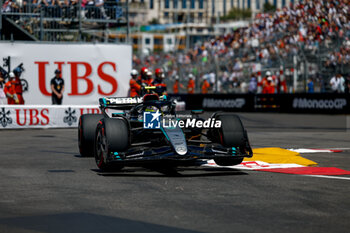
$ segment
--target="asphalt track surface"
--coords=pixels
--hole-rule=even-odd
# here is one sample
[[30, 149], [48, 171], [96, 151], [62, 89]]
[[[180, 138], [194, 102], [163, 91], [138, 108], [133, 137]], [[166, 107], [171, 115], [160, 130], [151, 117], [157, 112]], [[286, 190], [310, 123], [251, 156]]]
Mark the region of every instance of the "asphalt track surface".
[[[80, 158], [77, 146], [77, 129], [50, 129], [46, 130], [0, 130], [0, 232], [38, 232], [57, 233], [82, 232], [86, 233], [133, 232], [137, 233], [172, 232], [194, 233], [205, 232], [350, 232], [350, 180], [283, 174], [264, 172], [206, 168], [181, 168], [170, 172], [140, 168], [128, 168], [119, 173], [101, 173], [96, 168], [93, 158]], [[262, 114], [240, 114], [247, 129], [253, 147], [312, 148], [342, 148], [350, 147], [350, 129], [346, 130], [346, 116], [296, 115]], [[303, 156], [319, 163], [320, 166], [331, 166], [350, 170], [350, 150], [339, 153], [317, 153]]]

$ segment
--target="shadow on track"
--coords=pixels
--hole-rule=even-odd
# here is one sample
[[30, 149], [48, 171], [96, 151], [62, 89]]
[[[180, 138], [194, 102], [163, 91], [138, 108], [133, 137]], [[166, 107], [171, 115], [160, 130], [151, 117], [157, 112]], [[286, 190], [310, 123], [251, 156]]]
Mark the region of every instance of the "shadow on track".
[[128, 219], [113, 217], [90, 213], [64, 213], [48, 215], [30, 216], [7, 218], [0, 218], [0, 231], [3, 225], [6, 225], [6, 232], [30, 232], [61, 233], [63, 232], [68, 233], [78, 232], [91, 233], [101, 232], [106, 233], [125, 232], [134, 233], [159, 233], [163, 232], [172, 233], [200, 233], [197, 231], [189, 230], [185, 229], [161, 225]]
[[74, 157], [84, 159], [90, 159], [94, 157], [81, 156], [80, 154], [75, 154]]
[[240, 170], [224, 168], [217, 168], [191, 167], [183, 168], [179, 167], [175, 168], [173, 167], [169, 168], [159, 167], [147, 167], [143, 168], [131, 168], [123, 169], [117, 172], [104, 172], [98, 169], [90, 169], [100, 176], [109, 177], [177, 177], [181, 178], [190, 177], [204, 177], [227, 176], [249, 175], [249, 174]]
[[32, 137], [43, 138], [56, 138], [56, 136], [54, 135], [35, 135]]

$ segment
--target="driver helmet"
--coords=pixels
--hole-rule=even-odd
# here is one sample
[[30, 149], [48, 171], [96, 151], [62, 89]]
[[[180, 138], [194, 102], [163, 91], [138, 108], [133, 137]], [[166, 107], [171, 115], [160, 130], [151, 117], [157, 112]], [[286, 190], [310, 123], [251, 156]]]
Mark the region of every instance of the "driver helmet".
[[147, 106], [144, 111], [147, 112], [153, 112], [151, 113], [157, 112], [158, 108], [154, 106]]

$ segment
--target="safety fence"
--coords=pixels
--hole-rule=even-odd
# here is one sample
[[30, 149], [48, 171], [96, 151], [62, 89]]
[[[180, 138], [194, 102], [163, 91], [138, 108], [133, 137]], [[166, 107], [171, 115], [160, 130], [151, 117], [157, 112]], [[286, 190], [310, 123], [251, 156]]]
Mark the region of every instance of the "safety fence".
[[[177, 111], [202, 109], [210, 111], [254, 112], [269, 112], [292, 113], [306, 113], [329, 114], [350, 114], [350, 94], [334, 94], [328, 93], [326, 94], [275, 94], [271, 95], [261, 94], [228, 94], [224, 95], [216, 94], [170, 95], [170, 98], [178, 101]], [[64, 105], [60, 106], [44, 105], [0, 105], [0, 129], [42, 128], [77, 128], [79, 119], [82, 114], [97, 113], [101, 113], [97, 105]]]
[[223, 111], [246, 112], [269, 112], [292, 113], [307, 113], [330, 114], [350, 114], [350, 94], [317, 93], [313, 94], [208, 94], [204, 95], [200, 94], [186, 95], [188, 94], [170, 95], [170, 98], [186, 102], [186, 110], [201, 109], [212, 111]]
[[128, 4], [116, 1], [107, 1], [101, 4], [92, 4], [78, 1], [69, 1], [66, 3], [61, 3], [54, 5], [45, 4], [42, 2], [38, 4], [4, 4], [0, 10], [0, 17], [4, 16], [6, 20], [10, 21], [26, 31], [37, 40], [44, 41], [55, 41], [59, 42], [64, 41], [99, 41], [106, 40], [106, 36], [109, 32], [109, 28], [121, 27], [122, 25], [126, 29], [128, 18]]
[[[79, 117], [84, 114], [98, 114], [102, 113], [98, 105], [63, 105], [59, 106], [47, 105], [0, 105], [0, 129], [14, 129], [37, 128], [74, 128], [78, 127]], [[185, 111], [185, 102], [177, 102], [176, 107], [176, 111]]]

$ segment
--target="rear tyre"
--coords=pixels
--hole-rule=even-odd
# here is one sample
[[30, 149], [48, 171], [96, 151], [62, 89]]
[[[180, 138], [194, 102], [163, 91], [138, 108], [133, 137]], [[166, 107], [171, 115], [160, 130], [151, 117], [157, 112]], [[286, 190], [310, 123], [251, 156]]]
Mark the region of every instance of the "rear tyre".
[[80, 116], [79, 120], [78, 131], [78, 144], [80, 153], [82, 157], [92, 157], [94, 153], [93, 154], [94, 146], [93, 148], [94, 143], [96, 127], [97, 127], [97, 123], [103, 118], [103, 114], [85, 114], [81, 116]]
[[[214, 138], [225, 147], [239, 147], [242, 153], [244, 153], [244, 149], [246, 145], [247, 140], [246, 132], [240, 119], [239, 116], [232, 114], [219, 113], [214, 115], [216, 120], [221, 120], [222, 123], [221, 128], [212, 132]], [[218, 158], [214, 159], [215, 163], [221, 166], [231, 166], [240, 164], [243, 160], [243, 158], [237, 158], [231, 157], [233, 158]]]
[[130, 134], [129, 128], [126, 121], [123, 119], [116, 119], [104, 118], [98, 123], [95, 136], [94, 151], [95, 160], [98, 167], [103, 171], [119, 171], [124, 167], [121, 165], [114, 164], [110, 162], [110, 157], [114, 155], [115, 152], [122, 152], [128, 149], [130, 144], [129, 142]]

